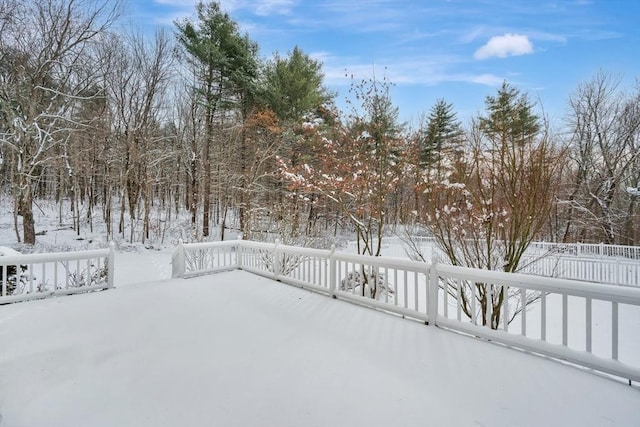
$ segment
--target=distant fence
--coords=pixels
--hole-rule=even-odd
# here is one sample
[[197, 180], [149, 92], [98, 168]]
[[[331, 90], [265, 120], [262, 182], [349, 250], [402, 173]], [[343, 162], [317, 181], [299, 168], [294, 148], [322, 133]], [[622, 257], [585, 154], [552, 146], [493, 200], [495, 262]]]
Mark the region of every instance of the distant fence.
[[0, 256], [0, 304], [4, 304], [57, 295], [62, 295], [101, 290], [113, 287], [115, 245], [111, 243], [109, 249], [56, 253], [48, 253]]
[[605, 257], [624, 258], [634, 260], [640, 260], [640, 246], [611, 245], [602, 243], [596, 244], [574, 243], [531, 242], [528, 250], [537, 250], [543, 252], [559, 254], [566, 256], [571, 255], [577, 257], [581, 257], [600, 258]]
[[626, 258], [583, 258], [561, 255], [532, 256], [526, 253], [522, 258], [520, 264], [520, 273], [551, 277], [579, 280], [607, 284], [640, 287], [640, 260], [634, 260]]
[[[628, 246], [597, 244], [584, 244], [580, 243], [570, 244], [539, 242], [532, 242], [522, 257], [519, 266], [519, 273], [608, 284], [640, 287], [640, 246]], [[450, 263], [449, 259], [438, 247], [435, 239], [428, 237], [412, 237], [423, 249], [428, 246], [429, 250], [424, 252], [436, 254], [439, 262], [446, 264]]]
[[[189, 277], [227, 270], [240, 269], [362, 305], [380, 309], [457, 331], [563, 360], [638, 382], [640, 378], [640, 358], [637, 351], [638, 327], [636, 320], [640, 318], [640, 288], [622, 287], [551, 278], [457, 267], [434, 262], [426, 263], [396, 258], [372, 257], [331, 251], [246, 241], [226, 241], [209, 243], [179, 244], [172, 256], [172, 274], [174, 278]], [[491, 299], [505, 298], [501, 320], [496, 329], [482, 325], [483, 310], [478, 296], [481, 284]], [[463, 289], [473, 294], [466, 308], [471, 315], [465, 315], [460, 296]]]
[[[555, 254], [565, 256], [570, 256], [592, 258], [601, 258], [605, 257], [624, 258], [634, 260], [640, 260], [640, 246], [611, 245], [602, 243], [595, 244], [579, 243], [538, 242], [531, 242], [527, 249], [530, 254]], [[428, 244], [432, 246], [437, 246], [437, 240], [433, 237], [411, 236], [418, 242]]]

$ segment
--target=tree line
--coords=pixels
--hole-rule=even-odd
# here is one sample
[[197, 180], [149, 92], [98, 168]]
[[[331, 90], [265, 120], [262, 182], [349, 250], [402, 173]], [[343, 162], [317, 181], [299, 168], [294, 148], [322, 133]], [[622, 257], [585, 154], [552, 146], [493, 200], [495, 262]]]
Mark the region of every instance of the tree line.
[[564, 122], [552, 126], [525, 93], [506, 82], [485, 100], [484, 111], [464, 124], [458, 119], [454, 106], [443, 99], [436, 102], [413, 129], [401, 123], [390, 93], [392, 84], [385, 79], [352, 80], [347, 112], [335, 108], [335, 95], [324, 86], [322, 65], [296, 46], [289, 53], [261, 59], [258, 46], [216, 2], [197, 4], [195, 16], [177, 21], [171, 30], [158, 30], [153, 36], [116, 30], [123, 13], [120, 3], [109, 0], [0, 0], [0, 186], [11, 206], [17, 239], [32, 245], [36, 240], [34, 213], [40, 199], [56, 202], [61, 224], [71, 221], [78, 234], [98, 217], [106, 224], [108, 237], [137, 241], [160, 238], [168, 224], [182, 221], [187, 240], [222, 239], [231, 228], [247, 239], [264, 239], [276, 236], [285, 241], [309, 244], [313, 239], [343, 230], [356, 232], [359, 252], [379, 256], [384, 232], [401, 224], [433, 236], [455, 264], [516, 271], [522, 254], [532, 239], [562, 242], [598, 242], [640, 245], [640, 86], [623, 91], [617, 78], [603, 71], [573, 90]]

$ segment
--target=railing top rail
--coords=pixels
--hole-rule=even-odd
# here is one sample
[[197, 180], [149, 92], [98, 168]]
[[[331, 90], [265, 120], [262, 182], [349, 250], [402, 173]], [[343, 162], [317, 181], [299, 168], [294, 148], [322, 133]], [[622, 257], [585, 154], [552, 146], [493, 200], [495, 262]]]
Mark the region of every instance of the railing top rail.
[[300, 247], [288, 245], [284, 245], [279, 243], [273, 243], [259, 242], [246, 240], [242, 240], [240, 245], [248, 248], [257, 249], [273, 250], [277, 247], [280, 251], [293, 252], [297, 255], [312, 256], [323, 257], [327, 258], [330, 254], [330, 251], [325, 249], [320, 249], [304, 247]]
[[[380, 267], [395, 268], [401, 267], [412, 270], [425, 270], [425, 264], [421, 262], [402, 258], [388, 257], [376, 257], [368, 255], [355, 254], [351, 254], [343, 252], [334, 252], [334, 258], [337, 260], [362, 264], [376, 265]], [[272, 249], [277, 248], [282, 251], [294, 253], [298, 255], [314, 256], [326, 258], [331, 255], [331, 251], [322, 249], [307, 248], [294, 246], [269, 243], [242, 240], [241, 245], [246, 247], [264, 249]]]
[[214, 247], [231, 247], [236, 246], [242, 241], [238, 240], [223, 240], [225, 241], [202, 242], [187, 243], [183, 243], [182, 246], [186, 249], [204, 249]]
[[368, 255], [350, 254], [341, 252], [335, 254], [335, 259], [348, 262], [360, 263], [361, 264], [375, 265], [379, 267], [396, 268], [403, 268], [414, 271], [417, 270], [421, 270], [426, 271], [426, 270], [430, 264], [423, 263], [423, 262], [400, 258], [390, 257], [377, 257]]
[[477, 269], [441, 264], [437, 264], [438, 273], [478, 282], [485, 282], [495, 284], [553, 293], [557, 293], [635, 305], [640, 305], [640, 288], [635, 287], [617, 286], [567, 279], [553, 278], [516, 273], [511, 273]]
[[99, 257], [105, 257], [109, 255], [110, 249], [100, 249], [80, 251], [68, 252], [44, 253], [18, 255], [0, 256], [0, 265], [34, 264], [41, 263], [70, 260], [87, 259]]

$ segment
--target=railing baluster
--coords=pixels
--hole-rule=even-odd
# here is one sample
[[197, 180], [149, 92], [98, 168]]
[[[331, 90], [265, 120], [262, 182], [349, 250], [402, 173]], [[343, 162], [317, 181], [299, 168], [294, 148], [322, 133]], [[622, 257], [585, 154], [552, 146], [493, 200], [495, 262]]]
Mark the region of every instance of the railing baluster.
[[[31, 272], [29, 275], [29, 293], [33, 293], [33, 275]], [[33, 264], [29, 264], [29, 271], [32, 272], [33, 270]], [[16, 267], [16, 275], [20, 274], [18, 272], [18, 271], [20, 267], [18, 264]], [[17, 287], [17, 282], [16, 285]]]
[[418, 311], [418, 271], [414, 272], [414, 310], [417, 311]]
[[619, 331], [618, 326], [619, 317], [618, 314], [618, 302], [612, 302], [612, 359], [618, 361], [618, 349], [619, 351], [618, 335]]
[[449, 284], [445, 283], [443, 295], [443, 314], [445, 319], [448, 319], [448, 285]]
[[[430, 310], [429, 309], [429, 299], [431, 295], [430, 292], [431, 290], [429, 289], [430, 271], [429, 273], [428, 271], [424, 273], [424, 277], [425, 291], [424, 301], [425, 305], [425, 314], [428, 314]], [[437, 295], [439, 290], [438, 286], [434, 293]], [[436, 313], [438, 309], [436, 305]]]
[[485, 318], [487, 319], [487, 323], [491, 328], [492, 326], [493, 292], [493, 285], [490, 283], [485, 283], [485, 296], [486, 300], [485, 309]]
[[568, 295], [565, 293], [563, 293], [562, 298], [562, 342], [564, 346], [568, 346]]
[[502, 285], [501, 290], [503, 298], [503, 328], [505, 332], [508, 332], [509, 320], [509, 307], [508, 290], [509, 292], [508, 286], [504, 285]]
[[[462, 300], [461, 296], [462, 288], [461, 290], [462, 285], [461, 281], [463, 280], [461, 279], [456, 279], [457, 300], [457, 320], [461, 322], [461, 312], [462, 314], [461, 305], [461, 300]], [[447, 286], [446, 282], [444, 286]], [[447, 280], [445, 277], [445, 281]]]
[[526, 289], [524, 288], [520, 288], [521, 310], [521, 334], [522, 336], [526, 336], [527, 325], [526, 324], [527, 318], [526, 293]]
[[389, 280], [388, 269], [386, 266], [384, 269], [384, 282], [383, 280], [384, 288], [384, 303], [388, 303], [390, 287]]
[[404, 270], [404, 279], [403, 286], [404, 296], [403, 300], [404, 304], [403, 303], [404, 308], [408, 308], [408, 274], [407, 270]]
[[[362, 272], [366, 273], [365, 269], [363, 264], [358, 264], [354, 263], [353, 266], [353, 271]], [[361, 289], [358, 291], [356, 291], [356, 287], [354, 285], [353, 289], [353, 293], [358, 295], [362, 295], [364, 292], [364, 285], [361, 285]], [[364, 278], [362, 278], [362, 282], [364, 282]]]
[[0, 267], [2, 270], [2, 280], [1, 278], [2, 283], [2, 287], [1, 291], [0, 296], [6, 296], [7, 294], [7, 265], [3, 265]]
[[65, 260], [63, 264], [65, 268], [65, 289], [68, 289], [70, 284], [70, 277], [69, 262]]
[[586, 328], [586, 350], [588, 353], [592, 352], [592, 298], [586, 298]]
[[316, 281], [318, 264], [318, 260], [317, 258], [313, 258], [313, 283], [315, 284], [319, 284], [321, 283]]
[[546, 341], [546, 310], [547, 306], [546, 293], [543, 292], [541, 296], [541, 339], [542, 341]]
[[394, 304], [397, 308], [398, 304], [399, 297], [398, 293], [399, 289], [398, 284], [398, 271], [396, 268], [394, 271], [394, 285], [393, 283], [394, 289]]
[[477, 322], [476, 301], [476, 285], [475, 283], [471, 283], [470, 285], [472, 293], [471, 297], [472, 303], [472, 323], [477, 326]]

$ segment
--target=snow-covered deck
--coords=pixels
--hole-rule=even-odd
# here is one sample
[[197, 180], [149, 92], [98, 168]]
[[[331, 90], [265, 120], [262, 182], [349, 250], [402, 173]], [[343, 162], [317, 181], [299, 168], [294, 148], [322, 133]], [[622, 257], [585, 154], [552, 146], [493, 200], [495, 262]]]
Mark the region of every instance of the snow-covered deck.
[[0, 426], [122, 426], [426, 426], [639, 426], [640, 389], [574, 367], [322, 296], [240, 271], [236, 271], [186, 280], [168, 280], [125, 286], [108, 291], [2, 306], [0, 315]]

